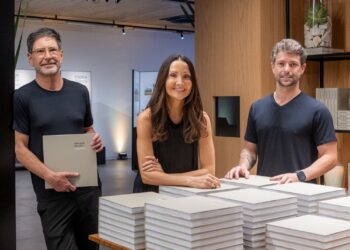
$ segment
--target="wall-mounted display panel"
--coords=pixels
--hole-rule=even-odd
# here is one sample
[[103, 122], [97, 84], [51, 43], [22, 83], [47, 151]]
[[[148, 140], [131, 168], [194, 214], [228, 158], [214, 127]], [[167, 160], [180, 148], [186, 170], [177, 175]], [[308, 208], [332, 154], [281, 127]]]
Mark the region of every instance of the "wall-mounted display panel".
[[234, 137], [240, 137], [240, 96], [220, 96], [218, 97], [214, 97], [215, 101], [215, 136]]
[[[62, 77], [72, 81], [75, 81], [80, 83], [86, 86], [89, 92], [91, 99], [91, 72], [89, 71], [61, 71], [61, 73]], [[26, 84], [30, 82], [34, 79], [35, 79], [35, 70], [29, 69], [31, 70], [23, 69], [16, 69], [15, 72], [15, 89], [17, 89]]]
[[132, 74], [133, 78], [132, 87], [133, 85], [132, 92], [132, 98], [133, 102], [132, 113], [132, 169], [137, 171], [138, 167], [137, 161], [136, 140], [137, 135], [136, 133], [137, 115], [145, 109], [152, 95], [157, 76], [158, 72], [152, 71], [141, 71], [133, 70]]

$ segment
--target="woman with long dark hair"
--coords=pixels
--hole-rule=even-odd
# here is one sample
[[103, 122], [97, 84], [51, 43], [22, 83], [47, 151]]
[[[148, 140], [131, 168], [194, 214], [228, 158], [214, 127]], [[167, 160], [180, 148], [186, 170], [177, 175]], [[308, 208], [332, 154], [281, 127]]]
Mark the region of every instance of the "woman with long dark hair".
[[215, 176], [215, 155], [210, 120], [208, 116], [203, 110], [202, 102], [200, 96], [193, 64], [187, 57], [180, 55], [171, 55], [161, 64], [152, 96], [145, 110], [139, 114], [137, 124], [137, 149], [139, 169], [134, 185], [134, 192], [158, 191], [158, 185], [173, 185], [200, 188], [215, 188], [220, 186], [219, 181]]

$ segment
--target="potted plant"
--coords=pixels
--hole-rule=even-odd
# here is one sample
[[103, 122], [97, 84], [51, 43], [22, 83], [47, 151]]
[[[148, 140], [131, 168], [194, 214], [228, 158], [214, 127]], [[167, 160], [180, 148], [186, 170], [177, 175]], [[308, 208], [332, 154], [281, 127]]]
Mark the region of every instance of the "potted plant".
[[331, 48], [331, 37], [332, 23], [331, 18], [329, 14], [329, 9], [327, 5], [324, 0], [310, 0], [308, 5], [307, 10], [304, 27], [304, 31], [305, 47], [308, 48], [315, 48], [320, 47]]

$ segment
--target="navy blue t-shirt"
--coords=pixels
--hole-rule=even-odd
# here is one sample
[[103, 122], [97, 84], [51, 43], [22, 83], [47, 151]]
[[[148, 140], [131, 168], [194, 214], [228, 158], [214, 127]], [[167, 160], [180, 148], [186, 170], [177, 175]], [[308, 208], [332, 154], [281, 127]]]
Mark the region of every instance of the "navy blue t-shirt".
[[318, 157], [317, 146], [337, 140], [336, 138], [331, 115], [327, 108], [320, 102], [302, 92], [285, 105], [281, 106], [276, 103], [272, 95], [267, 96], [255, 102], [250, 108], [248, 122], [245, 137], [247, 141], [257, 144], [258, 158], [257, 174], [265, 176], [274, 176], [280, 174], [293, 172], [310, 166]]
[[[35, 80], [23, 86], [14, 92], [14, 123], [13, 128], [17, 131], [29, 136], [29, 149], [43, 162], [43, 144], [42, 139], [44, 135], [73, 134], [85, 133], [85, 127], [90, 127], [93, 123], [90, 104], [89, 94], [87, 88], [82, 84], [64, 79], [62, 90], [56, 91], [49, 91], [40, 87]], [[31, 174], [34, 189], [38, 199], [52, 198], [61, 194], [51, 190], [45, 190], [44, 181], [36, 175]]]

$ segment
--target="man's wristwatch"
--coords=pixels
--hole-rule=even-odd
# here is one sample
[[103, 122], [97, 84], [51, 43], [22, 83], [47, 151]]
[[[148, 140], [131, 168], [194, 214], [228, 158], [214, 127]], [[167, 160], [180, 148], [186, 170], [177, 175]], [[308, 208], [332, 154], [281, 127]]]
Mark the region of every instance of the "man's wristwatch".
[[297, 177], [300, 182], [305, 182], [306, 180], [306, 176], [303, 170], [300, 170], [296, 171], [296, 173]]

